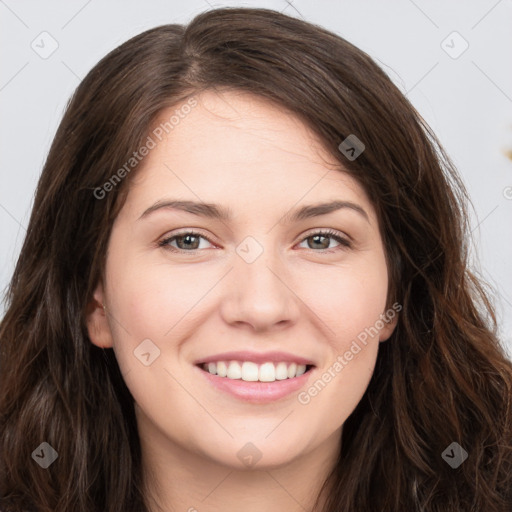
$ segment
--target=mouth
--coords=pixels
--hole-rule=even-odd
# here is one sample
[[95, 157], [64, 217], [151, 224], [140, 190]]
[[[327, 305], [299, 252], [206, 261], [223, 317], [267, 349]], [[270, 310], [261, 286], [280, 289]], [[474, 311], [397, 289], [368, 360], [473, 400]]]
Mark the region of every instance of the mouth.
[[202, 362], [195, 365], [202, 378], [214, 389], [242, 401], [257, 404], [262, 404], [288, 398], [305, 386], [315, 372], [316, 366], [311, 364], [304, 365], [294, 363], [278, 362], [266, 362], [262, 364], [246, 361], [217, 361], [208, 363]]

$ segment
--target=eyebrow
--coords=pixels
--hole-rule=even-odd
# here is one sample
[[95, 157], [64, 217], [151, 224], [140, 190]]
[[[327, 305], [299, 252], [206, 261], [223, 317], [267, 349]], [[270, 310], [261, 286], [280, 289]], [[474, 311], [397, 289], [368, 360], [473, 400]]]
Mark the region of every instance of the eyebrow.
[[[231, 210], [216, 204], [183, 200], [166, 199], [158, 201], [144, 211], [138, 220], [145, 218], [155, 211], [163, 209], [175, 209], [183, 211], [199, 216], [229, 222], [233, 217]], [[319, 203], [300, 207], [296, 211], [289, 212], [282, 217], [280, 223], [291, 223], [311, 218], [328, 214], [341, 209], [347, 208], [360, 214], [369, 222], [369, 217], [365, 210], [357, 204], [349, 201], [334, 200], [326, 203]]]

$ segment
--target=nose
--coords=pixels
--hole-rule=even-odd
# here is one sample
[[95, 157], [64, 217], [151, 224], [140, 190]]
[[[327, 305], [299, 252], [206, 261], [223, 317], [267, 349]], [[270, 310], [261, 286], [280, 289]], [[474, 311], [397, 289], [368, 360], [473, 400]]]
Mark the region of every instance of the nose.
[[298, 320], [300, 312], [300, 300], [293, 289], [293, 281], [284, 267], [283, 262], [276, 257], [270, 257], [265, 250], [262, 255], [250, 264], [236, 254], [233, 268], [225, 285], [225, 291], [221, 306], [221, 314], [226, 322], [230, 324], [244, 324], [251, 327], [255, 331], [262, 331], [278, 329], [291, 325]]

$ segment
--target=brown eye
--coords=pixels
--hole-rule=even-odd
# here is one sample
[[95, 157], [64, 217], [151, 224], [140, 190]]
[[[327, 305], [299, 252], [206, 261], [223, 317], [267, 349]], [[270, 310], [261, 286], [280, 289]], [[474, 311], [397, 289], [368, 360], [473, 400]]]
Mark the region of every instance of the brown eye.
[[193, 235], [184, 235], [175, 237], [178, 248], [183, 249], [197, 249], [200, 245], [199, 243], [200, 237]]
[[317, 234], [307, 238], [309, 239], [306, 240], [310, 240], [314, 241], [310, 244], [308, 244], [310, 248], [315, 249], [319, 248], [320, 249], [328, 249], [330, 245], [330, 238], [327, 236]]
[[[209, 243], [211, 243], [207, 238], [200, 234], [195, 232], [188, 231], [173, 235], [164, 239], [158, 243], [159, 246], [166, 248], [172, 251], [178, 251], [189, 252], [204, 248], [205, 247], [200, 247], [200, 241], [201, 239], [205, 240]], [[171, 245], [172, 241], [176, 243], [176, 246]]]
[[[352, 247], [349, 241], [341, 236], [335, 231], [322, 231], [314, 233], [303, 239], [303, 242], [307, 240], [307, 248], [315, 250], [319, 249], [324, 252], [333, 252], [339, 250], [342, 248]], [[339, 245], [338, 247], [330, 248], [331, 240], [335, 240]]]

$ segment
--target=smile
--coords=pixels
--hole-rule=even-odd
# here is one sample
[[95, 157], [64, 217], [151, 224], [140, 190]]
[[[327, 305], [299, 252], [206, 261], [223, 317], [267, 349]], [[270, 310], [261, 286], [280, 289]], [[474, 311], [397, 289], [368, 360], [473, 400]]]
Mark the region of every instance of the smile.
[[220, 361], [198, 364], [194, 366], [207, 382], [217, 390], [232, 396], [240, 400], [256, 404], [262, 404], [279, 400], [289, 396], [303, 388], [314, 372], [316, 366], [282, 362], [275, 363], [267, 362], [262, 364], [246, 361], [231, 361], [227, 362]]

